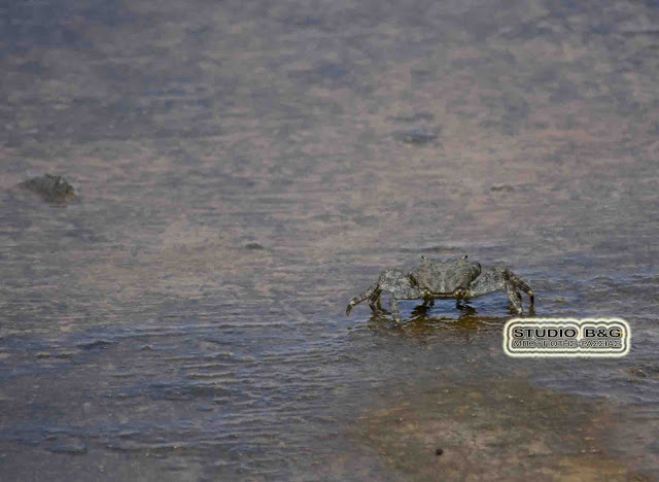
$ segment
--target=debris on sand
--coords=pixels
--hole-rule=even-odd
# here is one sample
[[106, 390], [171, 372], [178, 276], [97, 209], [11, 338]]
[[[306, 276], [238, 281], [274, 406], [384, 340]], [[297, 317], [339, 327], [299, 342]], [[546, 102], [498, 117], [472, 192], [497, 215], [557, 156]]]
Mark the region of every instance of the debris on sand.
[[45, 175], [32, 178], [20, 183], [19, 187], [40, 195], [44, 201], [54, 203], [66, 203], [77, 199], [77, 195], [73, 187], [64, 177], [56, 175], [46, 174]]

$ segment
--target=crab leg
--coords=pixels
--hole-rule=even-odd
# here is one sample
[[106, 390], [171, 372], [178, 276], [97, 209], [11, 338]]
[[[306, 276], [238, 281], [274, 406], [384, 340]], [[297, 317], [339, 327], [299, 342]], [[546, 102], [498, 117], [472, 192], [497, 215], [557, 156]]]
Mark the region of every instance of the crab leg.
[[534, 294], [532, 290], [528, 284], [522, 279], [518, 276], [512, 272], [506, 269], [505, 272], [508, 278], [509, 283], [513, 285], [517, 289], [518, 289], [526, 293], [529, 298], [530, 307], [534, 306]]
[[520, 294], [515, 288], [513, 284], [509, 282], [506, 282], [505, 285], [506, 292], [509, 300], [514, 309], [517, 314], [522, 314], [523, 310], [522, 305], [522, 299]]
[[522, 313], [522, 308], [520, 290], [527, 294], [529, 298], [530, 306], [534, 305], [534, 293], [526, 282], [506, 268], [498, 267], [484, 269], [481, 273], [472, 283], [469, 288], [465, 293], [465, 298], [472, 298], [498, 291], [505, 291], [511, 304], [517, 313]]
[[379, 298], [380, 292], [378, 284], [375, 284], [369, 288], [361, 294], [351, 299], [347, 307], [345, 312], [348, 317], [353, 307], [367, 299], [369, 300], [369, 305], [372, 311], [377, 312], [380, 304]]
[[381, 292], [380, 288], [378, 286], [374, 292], [369, 299], [369, 303], [368, 301], [369, 306], [373, 313], [381, 313], [383, 310], [381, 304], [380, 298]]

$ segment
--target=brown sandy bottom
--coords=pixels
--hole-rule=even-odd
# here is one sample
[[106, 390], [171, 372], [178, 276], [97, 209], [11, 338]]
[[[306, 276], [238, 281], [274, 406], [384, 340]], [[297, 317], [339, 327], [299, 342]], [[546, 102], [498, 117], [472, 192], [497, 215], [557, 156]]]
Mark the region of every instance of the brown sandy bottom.
[[461, 480], [465, 481], [496, 480], [506, 481], [519, 480], [604, 481], [640, 481], [653, 480], [649, 474], [643, 474], [631, 469], [629, 462], [610, 453], [611, 439], [624, 428], [624, 421], [608, 403], [588, 400], [533, 387], [519, 379], [497, 379], [475, 385], [454, 386], [421, 391], [409, 399], [393, 401], [392, 406], [380, 408], [360, 417], [351, 432], [355, 439], [375, 450], [392, 470], [406, 480]]
[[[659, 170], [659, 67], [656, 1], [436, 0], [318, 0], [222, 0], [41, 0], [0, 5], [0, 265], [0, 480], [196, 480], [505, 480], [528, 479], [618, 480], [659, 473], [659, 296]], [[507, 316], [505, 293], [475, 300], [476, 317], [463, 317], [446, 303], [438, 303], [428, 315], [460, 320], [413, 321], [400, 331], [368, 326], [368, 307], [358, 306], [348, 320], [343, 315], [347, 301], [374, 281], [381, 269], [417, 262], [419, 254], [444, 258], [466, 254], [484, 264], [506, 264], [534, 287], [538, 316], [622, 316], [633, 326], [634, 348], [625, 360], [512, 362], [501, 351], [499, 322], [482, 318]], [[81, 201], [56, 208], [15, 190], [26, 178], [46, 173], [63, 175], [75, 186]], [[415, 305], [402, 303], [407, 316]]]

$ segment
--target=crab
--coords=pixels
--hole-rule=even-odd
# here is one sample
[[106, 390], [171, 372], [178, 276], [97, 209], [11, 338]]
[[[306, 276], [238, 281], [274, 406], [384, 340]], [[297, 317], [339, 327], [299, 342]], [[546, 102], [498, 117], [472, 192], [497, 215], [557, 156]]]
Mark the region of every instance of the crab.
[[383, 312], [380, 301], [381, 295], [385, 292], [389, 297], [391, 314], [395, 321], [401, 322], [398, 300], [423, 300], [423, 306], [432, 306], [435, 299], [455, 299], [458, 307], [462, 301], [499, 291], [505, 291], [513, 309], [518, 315], [523, 313], [521, 290], [528, 296], [530, 310], [534, 304], [534, 295], [529, 285], [505, 266], [482, 267], [480, 263], [471, 261], [465, 256], [461, 258], [444, 261], [429, 260], [423, 257], [419, 266], [407, 273], [397, 269], [386, 269], [380, 273], [377, 282], [360, 295], [351, 299], [346, 309], [346, 317], [350, 314], [353, 307], [362, 302], [367, 300], [372, 311], [379, 314]]
[[471, 282], [477, 278], [481, 272], [481, 267], [480, 263], [468, 260], [468, 256], [444, 261], [430, 260], [422, 256], [420, 265], [415, 268], [409, 275], [414, 285], [420, 288], [429, 295], [431, 294], [435, 297], [454, 297], [458, 299], [462, 298], [469, 287]]

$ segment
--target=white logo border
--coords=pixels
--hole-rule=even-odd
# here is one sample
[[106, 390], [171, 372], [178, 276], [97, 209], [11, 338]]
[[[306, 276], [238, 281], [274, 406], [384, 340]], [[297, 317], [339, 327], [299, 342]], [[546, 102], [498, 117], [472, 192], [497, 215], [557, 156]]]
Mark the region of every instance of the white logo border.
[[[503, 338], [502, 345], [504, 353], [511, 358], [621, 358], [627, 356], [631, 349], [631, 345], [632, 335], [630, 326], [628, 322], [621, 318], [604, 318], [598, 317], [580, 318], [546, 317], [544, 318], [512, 318], [505, 323], [503, 330]], [[559, 325], [573, 324], [580, 325], [587, 322], [608, 325], [615, 324], [624, 326], [625, 334], [623, 338], [625, 344], [624, 350], [591, 352], [584, 351], [564, 352], [526, 352], [512, 351], [507, 345], [513, 340], [509, 333], [515, 323], [523, 323], [526, 325], [548, 323]]]

